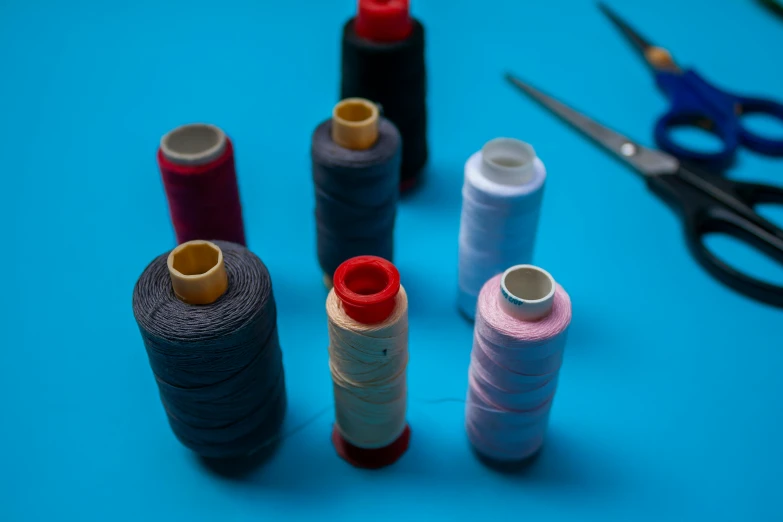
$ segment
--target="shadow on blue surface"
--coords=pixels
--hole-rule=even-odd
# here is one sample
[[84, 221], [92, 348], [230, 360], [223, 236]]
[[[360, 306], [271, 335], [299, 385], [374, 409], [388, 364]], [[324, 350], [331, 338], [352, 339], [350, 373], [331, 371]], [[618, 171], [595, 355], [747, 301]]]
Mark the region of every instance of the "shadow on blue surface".
[[[532, 457], [517, 465], [504, 465], [488, 461], [477, 456], [466, 438], [461, 446], [448, 446], [452, 450], [457, 448], [466, 450], [452, 455], [445, 455], [443, 445], [435, 438], [412, 440], [411, 448], [399, 465], [388, 469], [387, 474], [413, 476], [424, 484], [438, 483], [438, 489], [448, 489], [459, 486], [469, 486], [475, 483], [478, 476], [471, 468], [482, 466], [490, 473], [481, 475], [484, 480], [491, 477], [492, 483], [512, 484], [529, 492], [542, 493], [549, 492], [553, 495], [561, 495], [565, 490], [576, 499], [580, 497], [595, 499], [602, 496], [611, 497], [627, 479], [625, 471], [612, 466], [618, 457], [607, 450], [596, 453], [589, 440], [570, 435], [566, 435], [553, 427], [548, 434], [544, 446]], [[443, 460], [433, 467], [433, 456], [436, 451]], [[417, 428], [414, 424], [413, 433], [415, 438]]]
[[204, 457], [196, 457], [202, 466], [209, 472], [220, 478], [232, 480], [241, 480], [248, 477], [260, 467], [267, 463], [275, 454], [282, 443], [282, 439], [276, 439], [275, 441], [249, 457], [234, 459], [216, 459]]

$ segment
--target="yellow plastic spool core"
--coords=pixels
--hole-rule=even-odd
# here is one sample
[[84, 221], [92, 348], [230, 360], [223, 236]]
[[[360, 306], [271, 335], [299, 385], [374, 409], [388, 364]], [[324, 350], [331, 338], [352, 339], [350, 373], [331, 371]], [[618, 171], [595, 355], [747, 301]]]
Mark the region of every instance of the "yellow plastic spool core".
[[217, 245], [209, 241], [195, 240], [181, 244], [170, 253], [167, 260], [167, 264], [175, 294], [181, 300], [186, 303], [196, 305], [203, 305], [212, 303], [225, 293], [228, 287], [228, 281], [222, 251]]
[[378, 139], [379, 113], [378, 107], [368, 100], [361, 98], [347, 98], [336, 104], [332, 114], [332, 128], [331, 132], [332, 140], [337, 144], [345, 148], [355, 150], [364, 150], [373, 146]]

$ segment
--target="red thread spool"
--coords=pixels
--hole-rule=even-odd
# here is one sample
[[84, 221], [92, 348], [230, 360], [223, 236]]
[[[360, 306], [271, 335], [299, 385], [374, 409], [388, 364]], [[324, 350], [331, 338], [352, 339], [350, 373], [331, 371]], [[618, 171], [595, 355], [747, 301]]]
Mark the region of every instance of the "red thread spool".
[[[400, 288], [400, 275], [395, 266], [385, 259], [374, 256], [358, 256], [343, 262], [335, 272], [333, 280], [335, 293], [342, 303], [345, 313], [353, 319], [364, 324], [377, 324], [388, 318], [394, 310], [396, 297]], [[397, 461], [407, 450], [410, 438], [410, 429], [407, 424], [400, 436], [388, 446], [381, 448], [368, 449], [355, 446], [344, 439], [335, 424], [332, 434], [332, 442], [337, 452], [344, 460], [357, 467], [369, 469], [376, 469], [387, 466]]]
[[222, 240], [237, 243], [246, 246], [245, 234], [232, 143], [222, 130], [212, 125], [200, 124], [189, 124], [174, 129], [162, 138], [157, 157], [172, 220], [178, 244], [194, 240]]
[[411, 34], [413, 27], [409, 10], [409, 0], [359, 0], [357, 14], [355, 18], [355, 31], [360, 37], [377, 42], [395, 42], [403, 40]]

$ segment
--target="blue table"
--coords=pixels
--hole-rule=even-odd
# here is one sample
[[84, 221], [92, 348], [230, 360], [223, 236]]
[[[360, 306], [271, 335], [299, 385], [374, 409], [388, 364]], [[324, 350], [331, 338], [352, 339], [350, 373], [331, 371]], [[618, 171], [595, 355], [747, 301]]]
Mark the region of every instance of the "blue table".
[[[354, 469], [337, 457], [329, 441], [333, 417], [323, 287], [316, 259], [309, 157], [309, 134], [337, 99], [340, 25], [354, 12], [354, 1], [280, 2], [169, 0], [122, 3], [7, 0], [0, 5], [0, 98], [4, 223], [12, 227], [3, 249], [6, 322], [0, 378], [3, 406], [0, 434], [0, 521], [48, 521], [469, 520], [484, 512], [489, 520], [781, 520], [783, 477], [783, 337], [779, 331], [783, 313], [731, 293], [700, 270], [685, 249], [678, 220], [634, 175], [508, 86], [500, 77], [507, 68], [630, 136], [650, 145], [653, 120], [667, 106], [638, 59], [590, 1], [524, 2], [517, 0], [414, 2], [414, 12], [427, 26], [432, 152], [426, 187], [400, 205], [397, 265], [410, 298], [409, 420], [414, 434], [409, 452], [394, 466], [375, 472]], [[267, 466], [229, 479], [211, 472], [175, 440], [167, 424], [131, 309], [132, 286], [149, 261], [175, 244], [154, 154], [161, 134], [191, 120], [217, 123], [234, 139], [250, 247], [268, 264], [273, 277], [291, 403], [285, 430], [293, 431]], [[532, 143], [550, 172], [535, 257], [568, 291], [574, 303], [574, 320], [545, 450], [526, 474], [505, 475], [489, 470], [473, 457], [465, 438], [462, 413], [473, 328], [456, 311], [457, 244], [463, 163], [485, 140], [510, 135]], [[612, 5], [650, 37], [731, 91], [783, 96], [783, 68], [774, 66], [783, 43], [783, 24], [750, 1], [668, 0], [637, 2], [616, 0]], [[733, 176], [783, 184], [783, 163], [743, 153]], [[743, 249], [715, 242], [732, 260], [755, 262]], [[780, 282], [781, 272], [757, 263], [758, 271]]]

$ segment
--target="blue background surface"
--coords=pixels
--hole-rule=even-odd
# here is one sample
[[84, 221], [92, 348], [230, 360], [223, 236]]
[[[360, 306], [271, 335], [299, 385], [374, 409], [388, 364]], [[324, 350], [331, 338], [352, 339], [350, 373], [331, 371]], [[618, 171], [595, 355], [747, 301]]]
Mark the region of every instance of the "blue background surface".
[[[273, 2], [185, 0], [118, 2], [5, 0], [0, 3], [0, 105], [4, 223], [12, 225], [2, 252], [6, 291], [0, 414], [0, 521], [466, 520], [485, 514], [488, 520], [629, 520], [634, 519], [781, 520], [783, 479], [783, 367], [782, 312], [731, 293], [700, 270], [684, 248], [679, 221], [631, 172], [513, 90], [500, 77], [507, 68], [624, 133], [650, 145], [653, 121], [667, 107], [641, 63], [591, 1], [414, 1], [413, 12], [427, 25], [431, 156], [426, 187], [400, 205], [396, 262], [410, 296], [409, 420], [414, 434], [409, 452], [394, 466], [375, 472], [354, 469], [336, 456], [329, 438], [333, 416], [323, 289], [316, 259], [309, 158], [310, 132], [329, 114], [338, 94], [340, 28], [354, 10], [354, 1]], [[229, 479], [213, 474], [175, 440], [167, 424], [131, 309], [131, 289], [150, 259], [172, 248], [175, 241], [154, 156], [160, 136], [176, 125], [193, 121], [216, 122], [234, 139], [249, 243], [272, 272], [291, 403], [285, 430], [293, 431], [270, 462], [246, 476]], [[463, 403], [466, 386], [473, 328], [456, 312], [457, 244], [463, 164], [469, 155], [495, 136], [514, 136], [532, 143], [549, 170], [535, 261], [550, 271], [572, 296], [574, 317], [545, 451], [527, 473], [508, 476], [486, 469], [469, 451], [463, 428]], [[614, 1], [611, 5], [646, 34], [718, 84], [733, 91], [783, 98], [783, 24], [749, 0]], [[783, 183], [783, 163], [743, 152], [732, 177]], [[730, 244], [718, 241], [715, 247], [780, 282], [780, 275]]]

